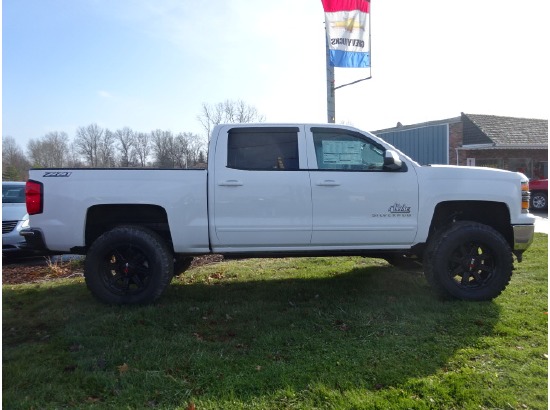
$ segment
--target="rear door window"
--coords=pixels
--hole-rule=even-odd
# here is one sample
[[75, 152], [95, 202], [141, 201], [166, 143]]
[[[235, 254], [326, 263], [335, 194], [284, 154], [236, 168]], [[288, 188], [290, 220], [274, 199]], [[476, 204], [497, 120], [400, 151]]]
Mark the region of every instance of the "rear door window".
[[298, 142], [298, 128], [287, 127], [285, 128], [273, 128], [263, 127], [261, 128], [239, 128], [230, 130], [228, 137], [228, 146], [227, 167], [242, 170], [257, 170], [290, 171], [299, 169]]

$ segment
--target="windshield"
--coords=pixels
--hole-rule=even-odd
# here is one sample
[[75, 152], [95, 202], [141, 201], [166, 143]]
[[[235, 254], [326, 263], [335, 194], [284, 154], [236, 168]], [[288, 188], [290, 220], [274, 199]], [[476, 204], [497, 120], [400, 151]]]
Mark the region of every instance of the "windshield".
[[2, 187], [2, 203], [25, 203], [25, 185], [3, 184]]

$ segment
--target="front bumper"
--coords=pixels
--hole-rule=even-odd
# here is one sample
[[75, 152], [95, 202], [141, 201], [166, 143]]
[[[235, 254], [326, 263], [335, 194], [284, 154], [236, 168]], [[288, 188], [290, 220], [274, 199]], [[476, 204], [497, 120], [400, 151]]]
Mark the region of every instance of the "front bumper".
[[529, 247], [533, 241], [535, 229], [535, 225], [512, 225], [514, 237], [514, 246], [513, 250], [515, 251], [522, 252], [529, 248]]

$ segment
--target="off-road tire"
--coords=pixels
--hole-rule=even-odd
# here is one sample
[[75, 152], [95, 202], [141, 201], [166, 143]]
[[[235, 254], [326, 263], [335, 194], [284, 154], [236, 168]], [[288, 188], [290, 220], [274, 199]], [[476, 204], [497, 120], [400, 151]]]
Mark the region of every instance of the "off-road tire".
[[159, 235], [148, 229], [137, 226], [119, 226], [103, 234], [94, 241], [87, 254], [85, 262], [85, 280], [88, 288], [97, 299], [108, 304], [145, 304], [150, 303], [158, 299], [169, 284], [173, 276], [173, 255], [166, 243]]
[[476, 222], [466, 221], [459, 221], [443, 229], [432, 238], [426, 251], [424, 265], [426, 278], [435, 290], [443, 297], [472, 301], [489, 301], [501, 294], [508, 284], [511, 278], [513, 267], [512, 251], [508, 243], [501, 234], [491, 227]]

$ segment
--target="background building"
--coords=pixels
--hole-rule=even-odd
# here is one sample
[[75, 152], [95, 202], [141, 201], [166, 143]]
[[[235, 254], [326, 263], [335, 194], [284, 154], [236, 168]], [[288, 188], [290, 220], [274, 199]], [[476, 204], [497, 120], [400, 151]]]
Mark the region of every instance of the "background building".
[[373, 132], [411, 157], [422, 165], [433, 164], [447, 164], [491, 167], [522, 172], [532, 179], [548, 178], [548, 120], [532, 119], [462, 113], [460, 117], [404, 126], [399, 123], [396, 127]]

